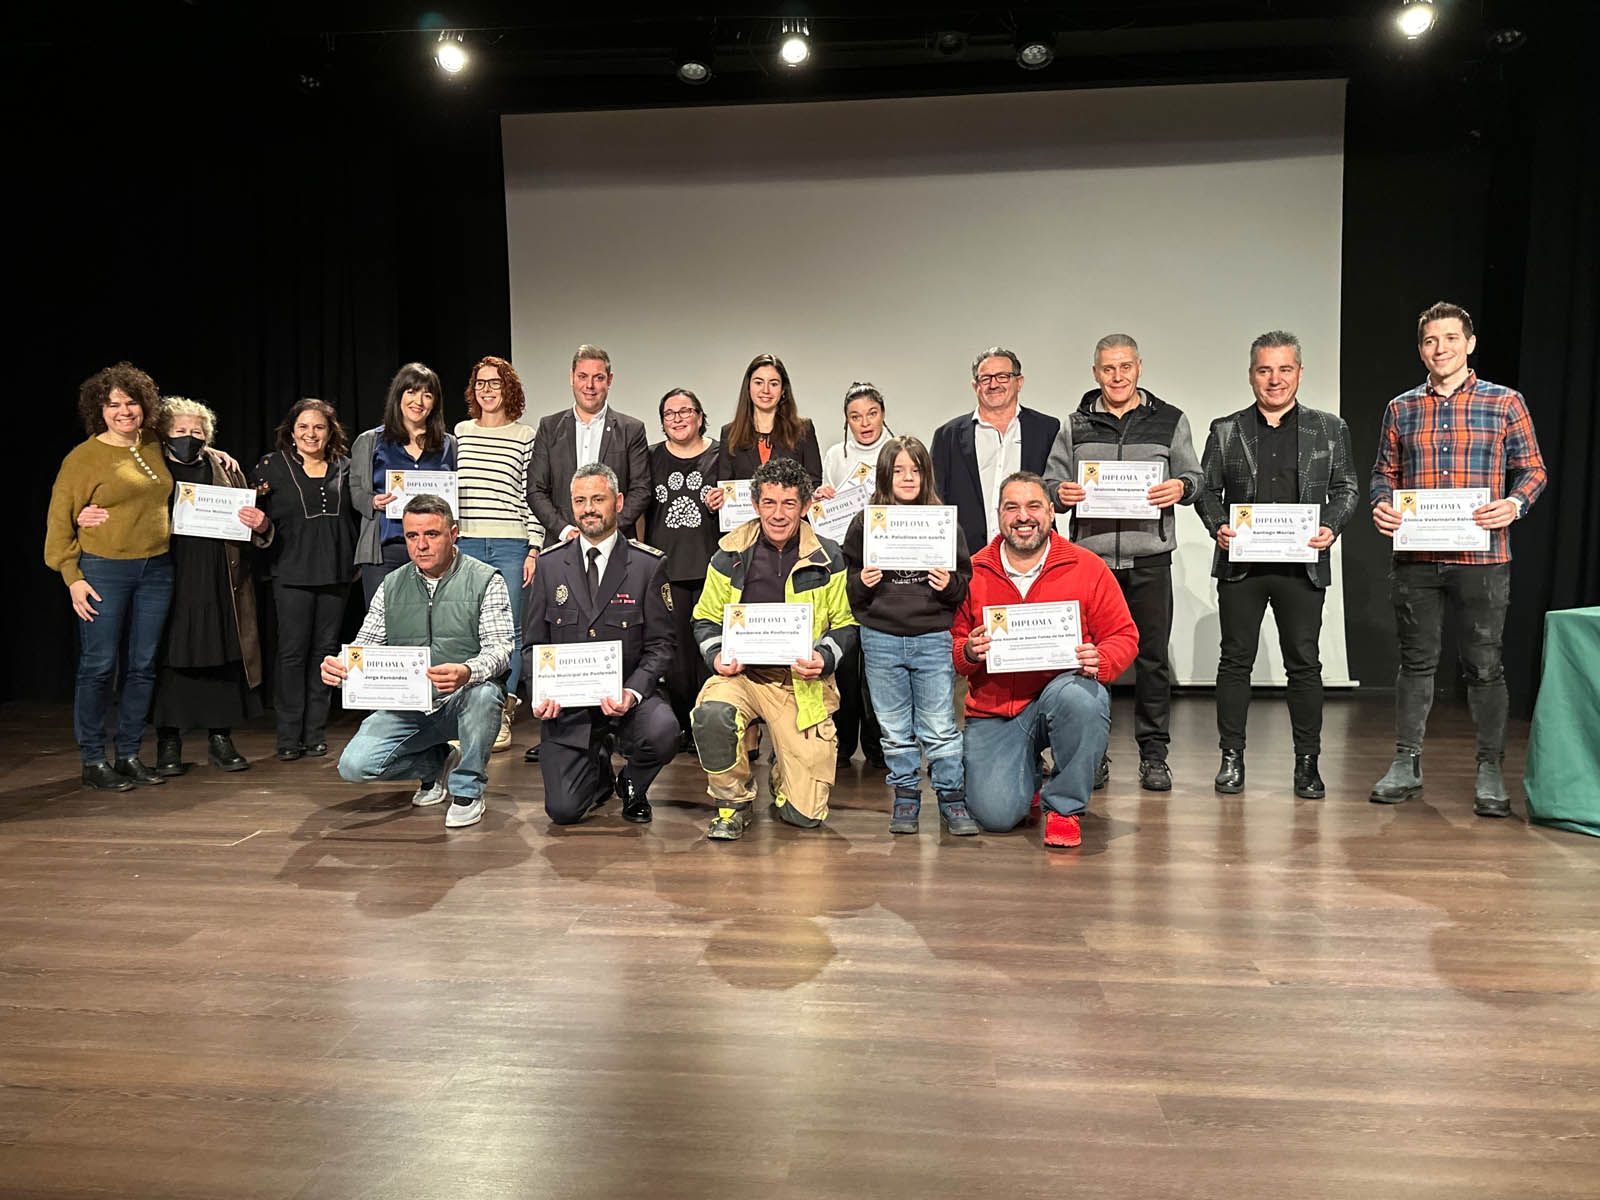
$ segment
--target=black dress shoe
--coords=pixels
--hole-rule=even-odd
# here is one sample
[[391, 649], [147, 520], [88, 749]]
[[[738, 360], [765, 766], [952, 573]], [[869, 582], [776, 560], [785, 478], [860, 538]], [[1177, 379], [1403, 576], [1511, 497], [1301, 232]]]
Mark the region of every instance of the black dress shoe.
[[1106, 787], [1109, 781], [1110, 761], [1107, 755], [1102, 756], [1096, 768], [1093, 784], [1093, 790], [1100, 790]]
[[636, 790], [631, 779], [625, 774], [618, 777], [616, 784], [616, 793], [623, 801], [621, 814], [624, 820], [637, 824], [649, 824], [653, 818], [652, 809], [645, 793]]
[[875, 754], [869, 753], [865, 755], [865, 762], [867, 767], [874, 770], [886, 770], [887, 766], [886, 761], [881, 754]]
[[250, 763], [234, 746], [230, 734], [216, 733], [208, 736], [208, 756], [212, 765], [224, 771], [233, 772], [249, 769]]
[[540, 760], [540, 744], [534, 744], [528, 748], [524, 755], [524, 763], [538, 763]]
[[1219, 770], [1215, 778], [1214, 785], [1216, 791], [1225, 794], [1236, 794], [1242, 791], [1245, 783], [1245, 767], [1243, 751], [1237, 750], [1223, 750]]
[[1318, 755], [1296, 755], [1293, 779], [1294, 793], [1298, 798], [1313, 799], [1323, 799], [1326, 795], [1325, 785], [1318, 771]]
[[276, 760], [283, 762], [289, 762], [298, 760], [306, 753], [305, 749], [299, 746], [279, 747], [275, 752]]
[[119, 792], [131, 791], [134, 785], [107, 762], [103, 761], [84, 765], [82, 771], [82, 785], [92, 789]]
[[1139, 768], [1140, 785], [1143, 790], [1157, 792], [1166, 792], [1172, 790], [1172, 776], [1167, 762], [1163, 760], [1142, 759]]
[[176, 734], [158, 735], [155, 772], [164, 777], [182, 776], [188, 768], [182, 763], [182, 744], [181, 735]]
[[326, 741], [321, 739], [307, 744], [303, 747], [303, 754], [308, 757], [323, 757], [327, 755], [328, 751], [328, 745]]
[[136, 786], [150, 786], [163, 784], [165, 780], [141, 762], [137, 756], [118, 759], [115, 764], [116, 772]]

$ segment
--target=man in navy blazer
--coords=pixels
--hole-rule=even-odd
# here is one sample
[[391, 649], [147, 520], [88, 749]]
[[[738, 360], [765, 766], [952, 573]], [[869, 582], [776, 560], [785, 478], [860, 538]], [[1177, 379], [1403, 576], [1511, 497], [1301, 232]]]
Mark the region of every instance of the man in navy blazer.
[[579, 464], [602, 462], [617, 475], [622, 502], [618, 525], [628, 532], [645, 510], [652, 490], [646, 429], [641, 420], [609, 409], [608, 392], [614, 377], [606, 350], [586, 343], [575, 351], [570, 372], [574, 406], [541, 418], [537, 427], [527, 481], [527, 502], [545, 529], [545, 549], [571, 539], [579, 533], [567, 488]]
[[1019, 405], [1024, 380], [1019, 357], [1011, 350], [993, 346], [976, 356], [972, 365], [972, 386], [978, 402], [973, 412], [956, 417], [934, 432], [931, 454], [936, 490], [943, 501], [957, 507], [959, 522], [969, 548], [985, 547], [998, 533], [998, 497], [1000, 481], [1020, 470], [1043, 475], [1060, 426], [1059, 419]]

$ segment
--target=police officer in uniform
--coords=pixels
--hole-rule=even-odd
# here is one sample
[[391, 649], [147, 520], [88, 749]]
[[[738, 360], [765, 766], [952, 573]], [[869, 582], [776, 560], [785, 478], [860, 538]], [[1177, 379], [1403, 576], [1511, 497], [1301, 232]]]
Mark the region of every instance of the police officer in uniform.
[[[638, 825], [652, 821], [647, 791], [658, 772], [676, 753], [681, 730], [669, 704], [658, 692], [659, 681], [673, 661], [674, 643], [670, 589], [663, 552], [622, 536], [618, 530], [619, 482], [611, 467], [593, 461], [578, 468], [571, 481], [572, 508], [579, 535], [544, 553], [528, 595], [524, 625], [524, 678], [533, 681], [539, 666], [534, 648], [540, 644], [621, 641], [624, 693], [620, 703], [607, 699], [598, 707], [564, 708], [548, 699], [532, 707], [542, 724], [540, 761], [547, 815], [558, 825], [575, 824], [616, 792], [623, 800], [623, 818]], [[610, 765], [612, 741], [628, 761], [620, 776], [614, 776]]]

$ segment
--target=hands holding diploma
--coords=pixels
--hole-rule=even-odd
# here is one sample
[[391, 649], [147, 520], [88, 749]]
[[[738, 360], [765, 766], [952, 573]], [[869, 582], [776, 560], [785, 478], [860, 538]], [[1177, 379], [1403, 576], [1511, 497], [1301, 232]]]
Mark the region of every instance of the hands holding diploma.
[[[981, 663], [986, 661], [992, 639], [984, 626], [975, 626], [963, 648], [963, 652], [970, 662]], [[1082, 642], [1075, 647], [1078, 661], [1077, 673], [1092, 679], [1098, 679], [1098, 649], [1092, 642]]]

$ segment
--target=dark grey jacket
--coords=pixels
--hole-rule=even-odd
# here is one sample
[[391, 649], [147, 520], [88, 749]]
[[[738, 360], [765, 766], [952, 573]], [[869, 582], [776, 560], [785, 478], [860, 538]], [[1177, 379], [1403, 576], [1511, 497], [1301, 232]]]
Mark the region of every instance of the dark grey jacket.
[[[1359, 496], [1347, 425], [1339, 416], [1303, 405], [1298, 404], [1298, 460], [1299, 502], [1321, 506], [1321, 523], [1339, 536], [1356, 511]], [[1202, 458], [1203, 484], [1194, 506], [1214, 540], [1218, 529], [1229, 521], [1229, 505], [1254, 502], [1257, 479], [1257, 418], [1254, 405], [1212, 422]], [[1221, 580], [1239, 579], [1249, 572], [1250, 563], [1230, 563], [1225, 552], [1218, 546], [1214, 553], [1212, 575]], [[1305, 564], [1314, 585], [1325, 588], [1331, 584], [1330, 550], [1323, 550], [1315, 562]]]
[[[1070, 511], [1057, 497], [1060, 482], [1076, 481], [1079, 461], [1159, 461], [1165, 464], [1165, 478], [1182, 480], [1184, 487], [1179, 504], [1193, 504], [1200, 487], [1201, 471], [1187, 418], [1180, 409], [1141, 389], [1143, 402], [1122, 421], [1096, 408], [1101, 392], [1097, 389], [1085, 393], [1077, 410], [1064, 422], [1053, 446], [1045, 473], [1049, 494], [1058, 511]], [[1144, 522], [1073, 517], [1071, 541], [1103, 559], [1112, 570], [1136, 566], [1136, 560], [1169, 559], [1177, 544], [1175, 506], [1161, 511], [1157, 519]]]

